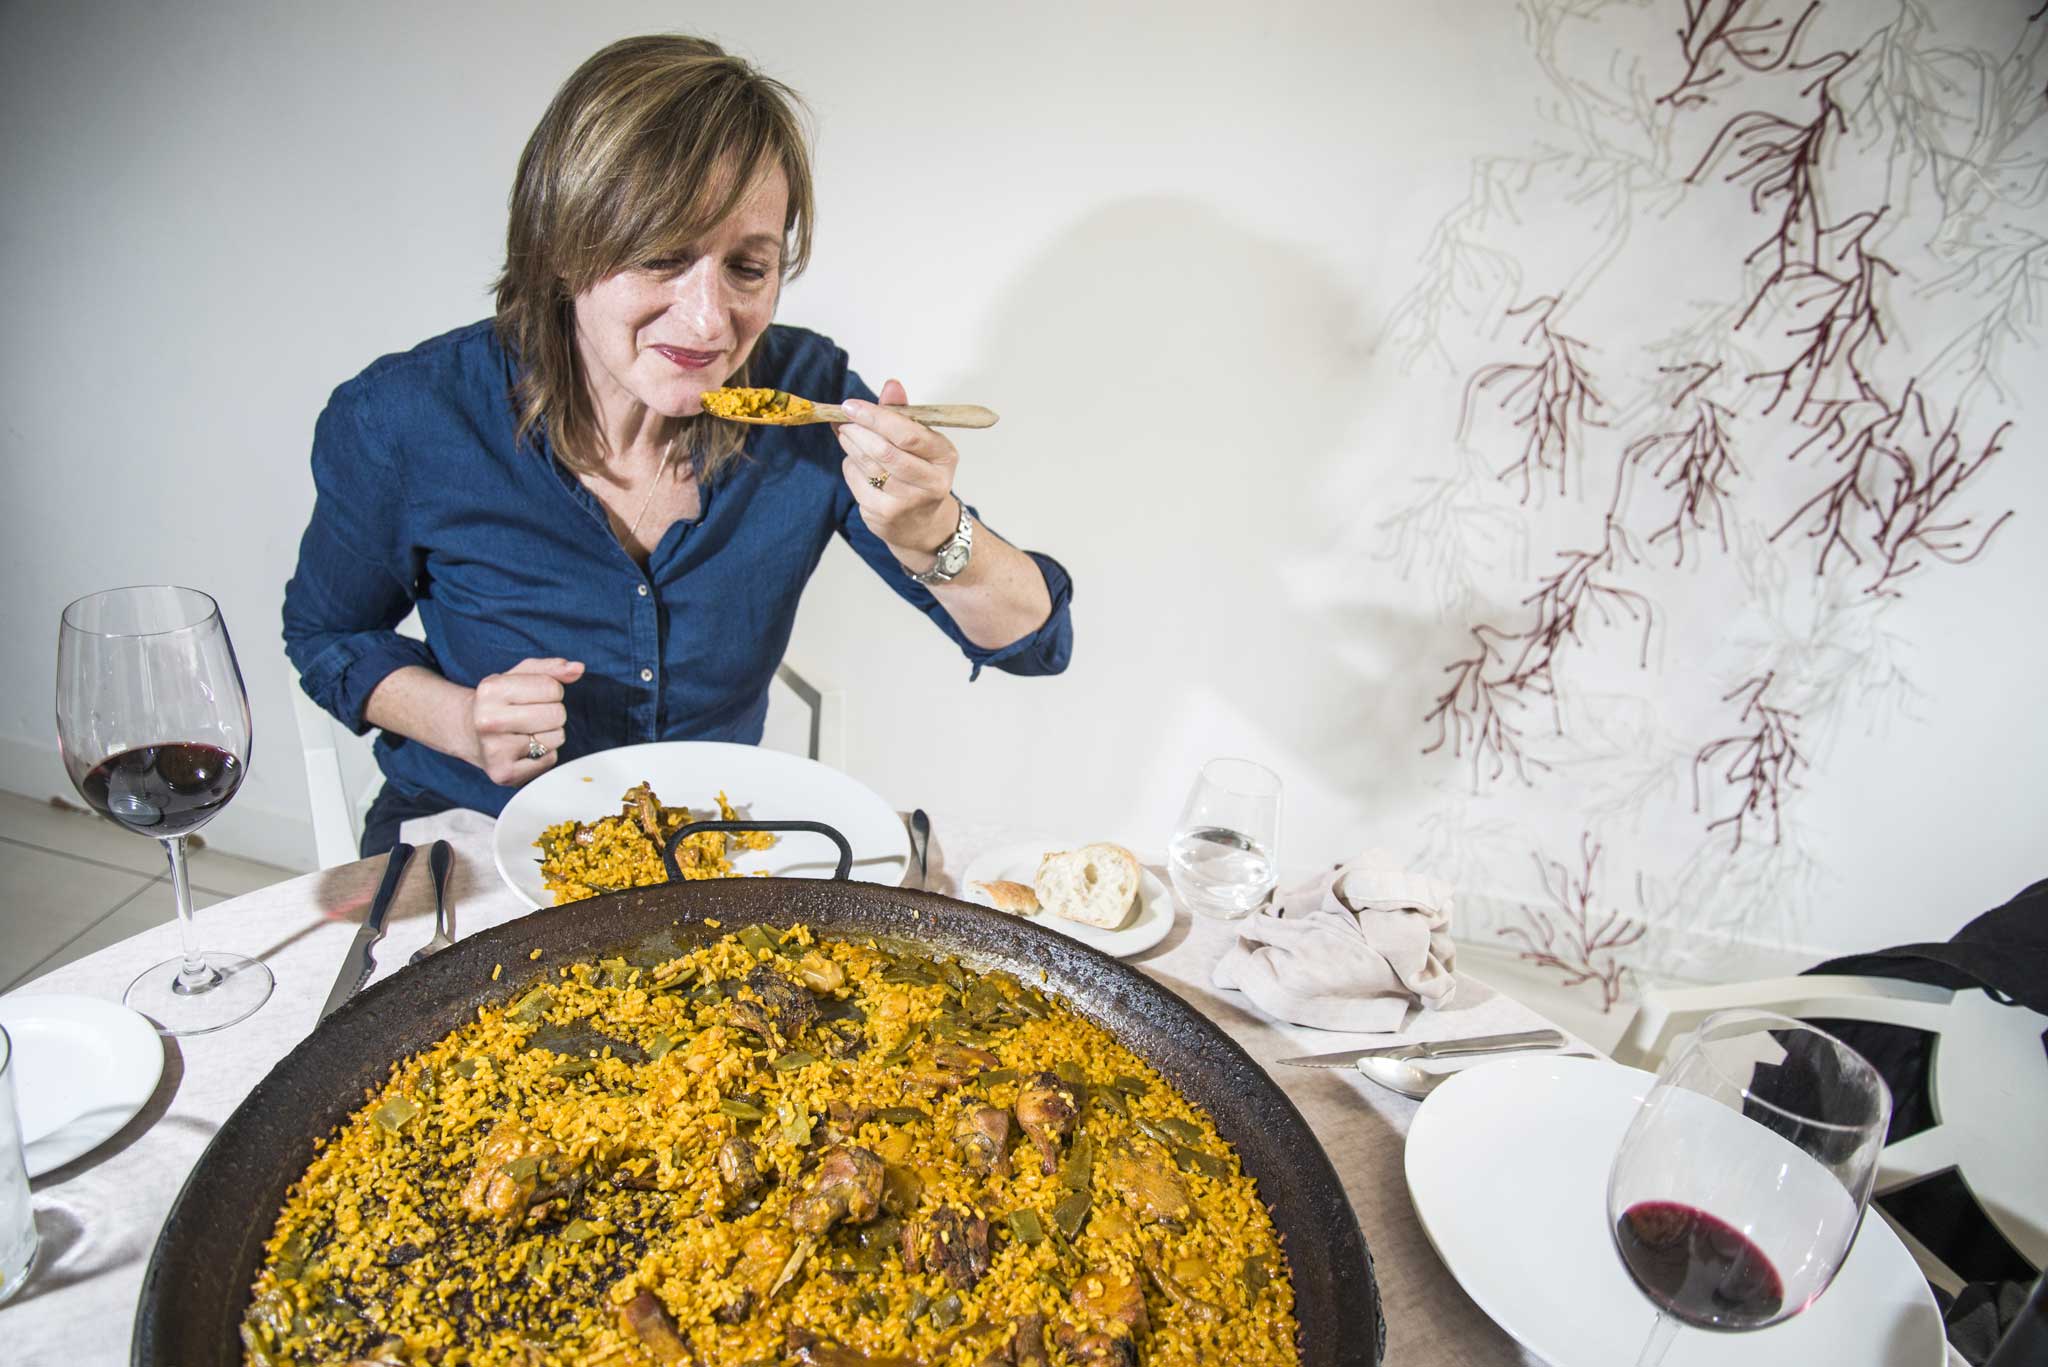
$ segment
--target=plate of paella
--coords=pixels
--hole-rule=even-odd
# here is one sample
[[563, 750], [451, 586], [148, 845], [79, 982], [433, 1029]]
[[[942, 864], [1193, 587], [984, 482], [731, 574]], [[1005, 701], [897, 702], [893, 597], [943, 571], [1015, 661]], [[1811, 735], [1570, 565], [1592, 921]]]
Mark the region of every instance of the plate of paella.
[[[661, 849], [681, 826], [700, 820], [820, 821], [844, 834], [853, 852], [852, 879], [892, 886], [901, 884], [911, 861], [908, 834], [900, 817], [881, 796], [847, 775], [808, 758], [746, 745], [718, 742], [661, 742], [604, 750], [555, 767], [517, 792], [498, 818], [493, 841], [497, 867], [506, 884], [533, 908], [547, 907], [667, 881]], [[686, 837], [677, 859], [686, 880], [753, 876], [830, 878], [838, 855], [829, 838], [809, 832], [709, 832]]]

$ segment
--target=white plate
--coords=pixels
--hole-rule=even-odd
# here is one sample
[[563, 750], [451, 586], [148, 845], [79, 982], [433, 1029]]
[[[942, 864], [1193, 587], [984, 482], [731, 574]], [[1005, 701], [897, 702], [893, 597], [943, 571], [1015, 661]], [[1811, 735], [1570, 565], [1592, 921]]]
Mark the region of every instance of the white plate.
[[[545, 828], [566, 820], [589, 821], [617, 813], [626, 790], [645, 780], [665, 806], [686, 806], [698, 813], [714, 812], [720, 790], [744, 817], [765, 820], [815, 820], [833, 826], [847, 838], [853, 853], [852, 880], [900, 886], [910, 862], [909, 839], [902, 819], [883, 798], [847, 775], [807, 758], [748, 745], [714, 742], [657, 742], [602, 751], [553, 768], [519, 790], [500, 814], [494, 832], [495, 859], [503, 880], [533, 908], [554, 905], [540, 877], [536, 842]], [[770, 849], [737, 853], [732, 864], [743, 874], [763, 872], [780, 877], [831, 878], [838, 857], [828, 838], [807, 832], [781, 832]]]
[[19, 995], [0, 1000], [0, 1022], [12, 1040], [14, 1084], [30, 1178], [66, 1164], [117, 1134], [149, 1101], [161, 1076], [165, 1052], [156, 1030], [143, 1016], [116, 1003], [79, 995]]
[[[1525, 1056], [1462, 1071], [1431, 1094], [1414, 1117], [1404, 1151], [1407, 1181], [1421, 1224], [1443, 1261], [1480, 1308], [1525, 1346], [1555, 1367], [1601, 1367], [1634, 1362], [1655, 1318], [1651, 1306], [1622, 1268], [1607, 1226], [1606, 1187], [1612, 1158], [1653, 1076], [1606, 1061]], [[1665, 1367], [1807, 1367], [1838, 1363], [1869, 1367], [1940, 1367], [1947, 1357], [1940, 1318], [1926, 1282], [1891, 1228], [1873, 1211], [1865, 1218], [1849, 1256], [1829, 1289], [1806, 1311], [1766, 1330], [1722, 1334], [1681, 1326]]]
[[[1112, 929], [1088, 925], [1043, 912], [1024, 918], [1117, 957], [1129, 957], [1157, 945], [1170, 932], [1175, 916], [1174, 902], [1162, 882], [1141, 863], [1139, 889], [1134, 909], [1122, 926]], [[1075, 849], [1088, 842], [1043, 841], [1009, 846], [984, 853], [971, 862], [960, 878], [961, 898], [979, 905], [994, 906], [986, 894], [972, 887], [975, 882], [1012, 881], [1032, 886], [1043, 855], [1051, 851]]]

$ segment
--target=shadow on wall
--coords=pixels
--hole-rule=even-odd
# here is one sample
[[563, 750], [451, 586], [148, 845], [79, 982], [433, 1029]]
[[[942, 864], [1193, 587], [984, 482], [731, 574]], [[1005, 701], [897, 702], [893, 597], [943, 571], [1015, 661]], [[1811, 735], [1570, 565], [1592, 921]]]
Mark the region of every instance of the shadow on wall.
[[1058, 761], [1066, 776], [1129, 792], [1135, 766], [1173, 766], [1251, 734], [1288, 751], [1274, 761], [1313, 767], [1315, 780], [1361, 806], [1393, 802], [1425, 781], [1415, 721], [1426, 712], [1447, 627], [1386, 609], [1386, 593], [1355, 594], [1306, 574], [1317, 544], [1372, 536], [1375, 510], [1331, 507], [1328, 473], [1364, 459], [1350, 421], [1373, 361], [1358, 303], [1340, 273], [1294, 244], [1255, 234], [1194, 200], [1153, 196], [1112, 203], [1070, 227], [1009, 284], [982, 356], [957, 385], [1021, 416], [984, 436], [963, 482], [1056, 550], [1077, 576], [1077, 648]]

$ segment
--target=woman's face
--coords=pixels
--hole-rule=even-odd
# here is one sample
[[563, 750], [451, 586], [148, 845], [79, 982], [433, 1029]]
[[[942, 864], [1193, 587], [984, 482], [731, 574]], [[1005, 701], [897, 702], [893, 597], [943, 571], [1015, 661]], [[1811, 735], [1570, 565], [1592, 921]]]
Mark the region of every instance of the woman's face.
[[741, 366], [772, 319], [779, 292], [787, 193], [786, 177], [778, 166], [757, 182], [728, 217], [680, 257], [621, 270], [574, 297], [577, 349], [602, 410], [611, 414], [638, 404], [671, 418], [699, 413], [703, 391], [722, 386]]

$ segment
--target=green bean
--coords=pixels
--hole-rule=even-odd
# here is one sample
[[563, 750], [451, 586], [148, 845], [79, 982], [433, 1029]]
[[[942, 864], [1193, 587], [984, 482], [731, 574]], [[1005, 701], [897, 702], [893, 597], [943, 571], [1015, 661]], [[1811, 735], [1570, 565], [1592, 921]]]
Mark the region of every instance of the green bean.
[[1069, 1239], [1077, 1237], [1092, 1205], [1092, 1196], [1086, 1189], [1070, 1191], [1054, 1208], [1053, 1215], [1054, 1225]]
[[392, 1134], [398, 1134], [405, 1125], [419, 1114], [423, 1107], [403, 1095], [386, 1101], [374, 1111], [371, 1118], [376, 1125]]
[[1010, 1212], [1006, 1218], [1011, 1233], [1017, 1240], [1028, 1245], [1037, 1245], [1044, 1237], [1043, 1226], [1039, 1216], [1029, 1209], [1019, 1209]]
[[913, 1107], [889, 1107], [877, 1111], [876, 1118], [893, 1125], [909, 1124], [930, 1118], [927, 1111]]
[[774, 1059], [771, 1066], [777, 1071], [785, 1072], [799, 1069], [818, 1062], [817, 1056], [802, 1050], [790, 1050]]
[[933, 1327], [942, 1330], [950, 1327], [960, 1320], [963, 1310], [962, 1298], [956, 1293], [949, 1293], [932, 1305], [929, 1318]]
[[737, 1098], [725, 1098], [720, 1101], [719, 1109], [722, 1114], [732, 1119], [744, 1121], [760, 1121], [766, 1119], [766, 1113], [759, 1107]]

